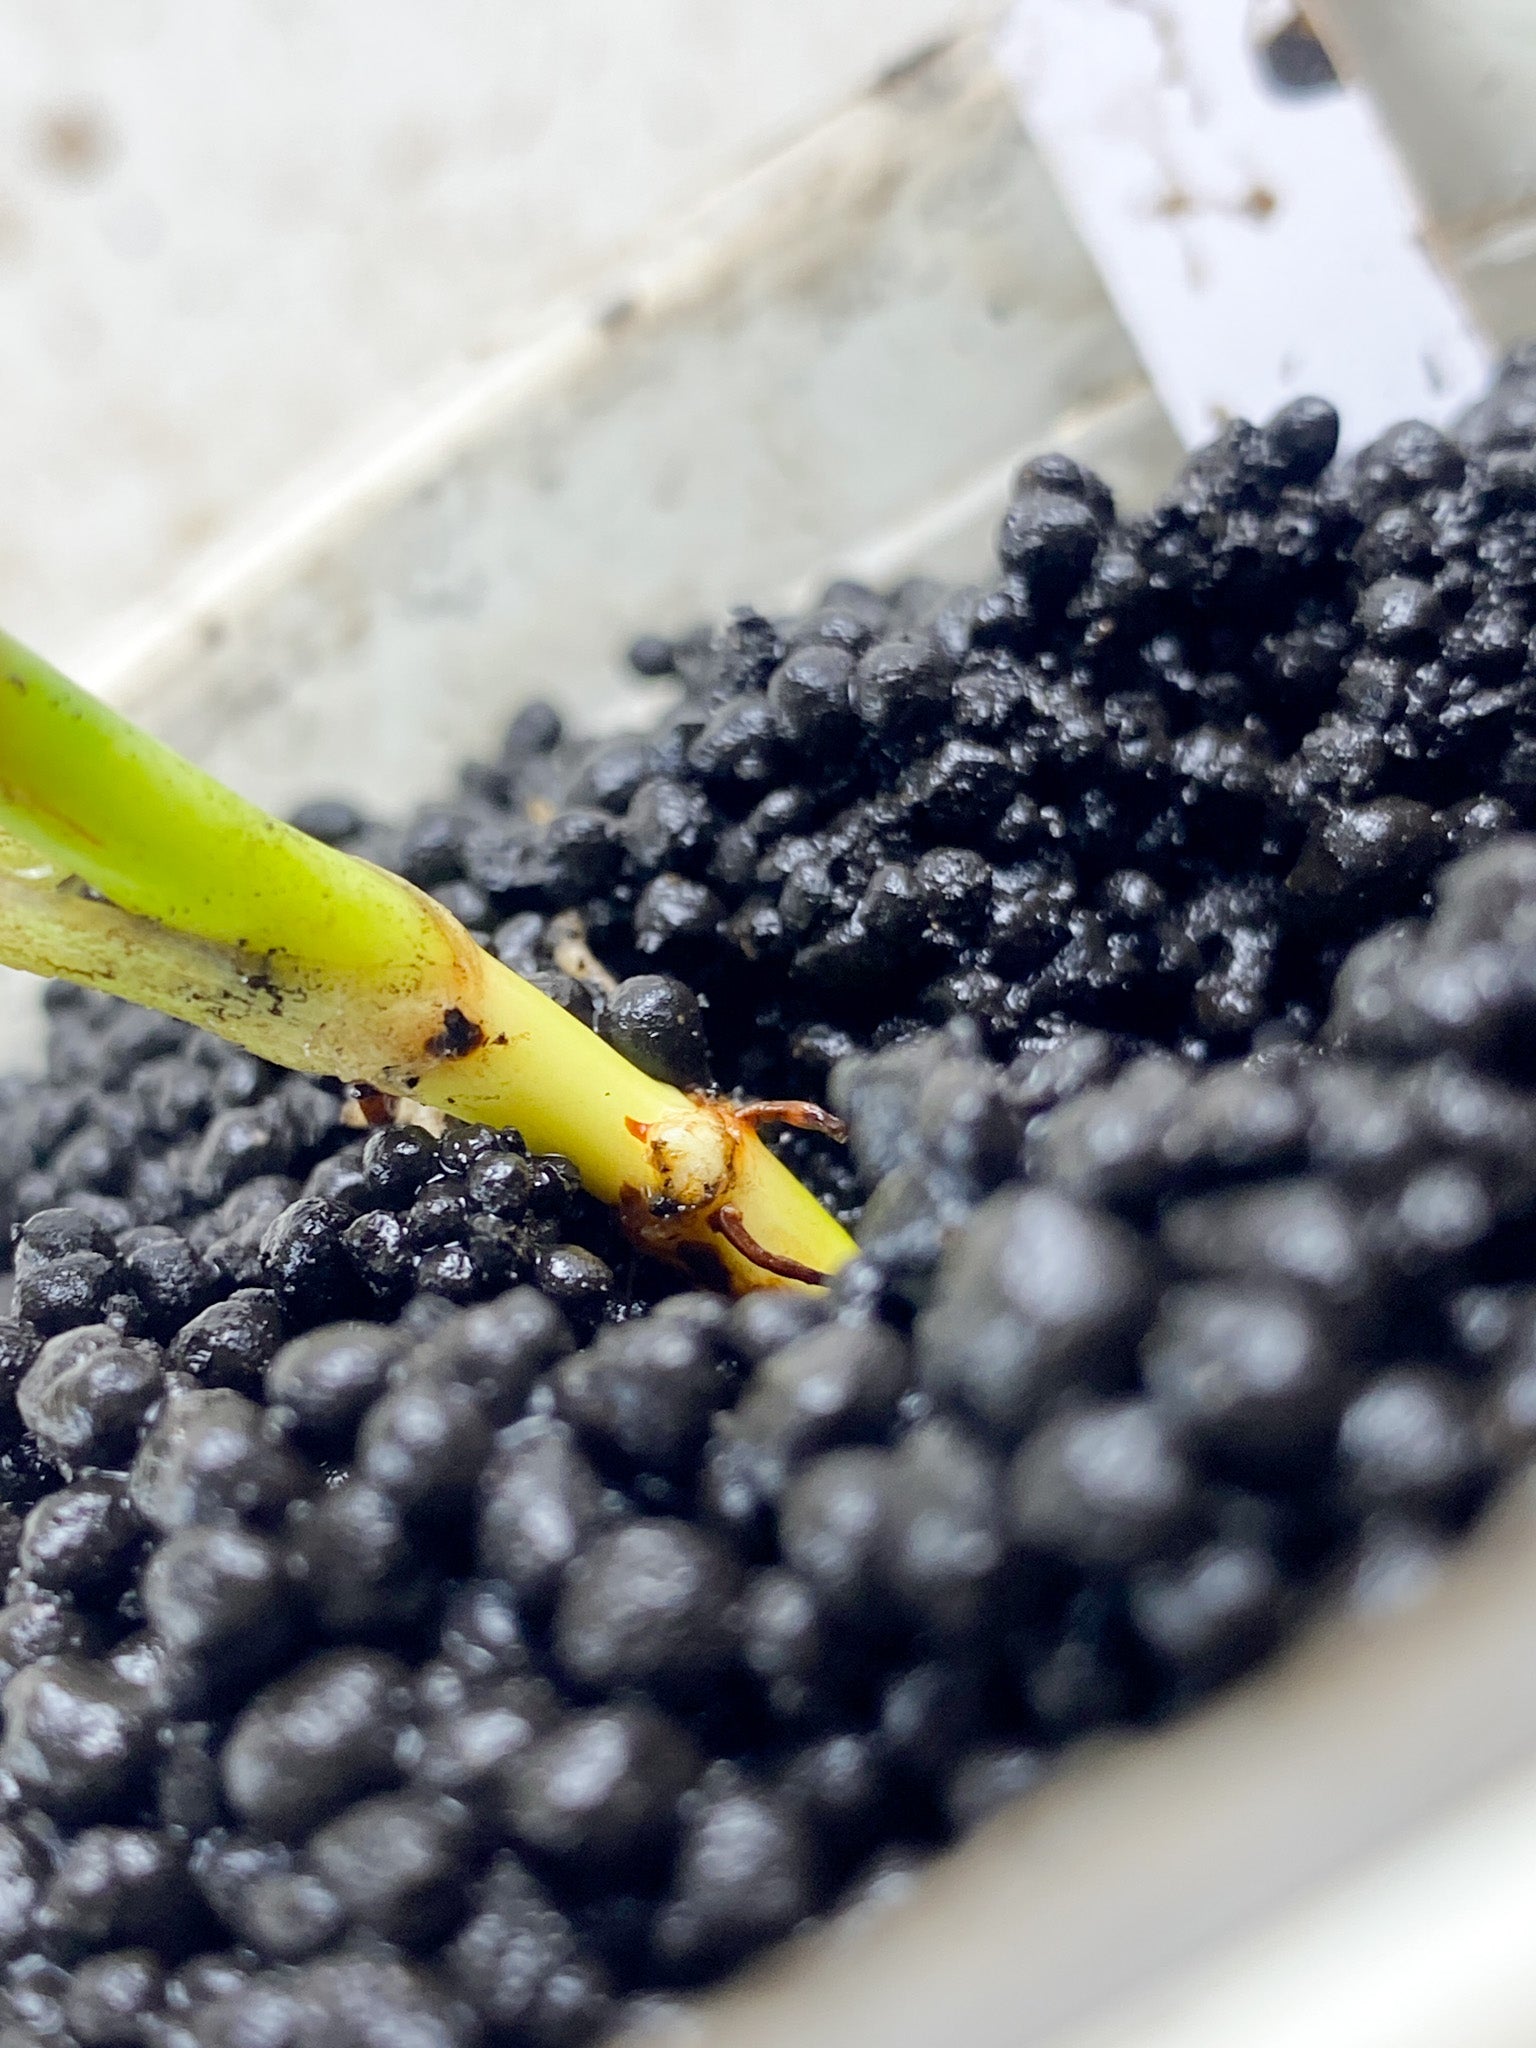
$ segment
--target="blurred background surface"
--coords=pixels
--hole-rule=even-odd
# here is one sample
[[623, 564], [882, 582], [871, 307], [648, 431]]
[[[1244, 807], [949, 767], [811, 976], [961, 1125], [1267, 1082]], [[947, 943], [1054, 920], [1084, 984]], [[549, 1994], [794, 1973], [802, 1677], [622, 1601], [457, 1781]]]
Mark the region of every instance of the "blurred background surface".
[[52, 649], [68, 653], [321, 457], [387, 431], [465, 366], [509, 346], [551, 296], [596, 273], [671, 212], [782, 144], [896, 64], [975, 18], [971, 0], [648, 0], [643, 8], [609, 0], [183, 0], [10, 0], [0, 16], [0, 617]]
[[[369, 0], [12, 0], [0, 13], [0, 578], [0, 616], [66, 660], [79, 662], [211, 548], [306, 496], [317, 467], [388, 442], [446, 393], [538, 333], [561, 295], [595, 290], [636, 250], [666, 239], [691, 208], [967, 31], [1051, 14], [1032, 0], [656, 0], [641, 9], [616, 0]], [[1536, 91], [1536, 8], [1524, 0], [1314, 0], [1308, 11], [1351, 76], [1365, 84], [1432, 213], [1430, 243], [1496, 341], [1512, 338], [1536, 300], [1536, 127], [1524, 115]], [[1304, 92], [1317, 56], [1288, 0], [1102, 0], [1111, 13], [1136, 18], [1173, 55], [1201, 14], [1227, 15]], [[1034, 119], [1029, 78], [1014, 80]]]

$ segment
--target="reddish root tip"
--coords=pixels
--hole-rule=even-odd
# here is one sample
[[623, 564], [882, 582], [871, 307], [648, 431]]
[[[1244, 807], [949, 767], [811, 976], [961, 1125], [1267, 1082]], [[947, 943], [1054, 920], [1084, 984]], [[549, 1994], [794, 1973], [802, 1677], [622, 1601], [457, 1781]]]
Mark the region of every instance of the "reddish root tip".
[[843, 1120], [814, 1102], [805, 1100], [776, 1099], [749, 1103], [734, 1112], [738, 1120], [750, 1128], [776, 1123], [822, 1134], [840, 1143], [846, 1141], [847, 1127]]
[[830, 1276], [800, 1262], [769, 1251], [752, 1236], [738, 1208], [727, 1203], [710, 1216], [710, 1228], [722, 1236], [748, 1261], [762, 1270], [783, 1278], [815, 1286], [825, 1285]]

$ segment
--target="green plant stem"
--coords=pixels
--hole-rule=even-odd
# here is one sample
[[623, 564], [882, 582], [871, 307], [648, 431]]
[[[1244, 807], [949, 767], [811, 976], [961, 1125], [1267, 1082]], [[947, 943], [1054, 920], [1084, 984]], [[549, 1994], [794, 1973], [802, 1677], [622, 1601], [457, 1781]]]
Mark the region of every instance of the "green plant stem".
[[[473, 1120], [518, 1126], [532, 1148], [571, 1156], [590, 1192], [618, 1206], [641, 1241], [689, 1264], [710, 1259], [734, 1287], [810, 1283], [849, 1257], [853, 1242], [726, 1104], [690, 1097], [642, 1074], [593, 1033], [483, 950], [444, 908], [404, 881], [271, 818], [77, 687], [12, 638], [0, 633], [0, 962], [104, 989], [193, 1022], [285, 1066], [360, 1082]], [[765, 1249], [772, 1271], [730, 1238]]]

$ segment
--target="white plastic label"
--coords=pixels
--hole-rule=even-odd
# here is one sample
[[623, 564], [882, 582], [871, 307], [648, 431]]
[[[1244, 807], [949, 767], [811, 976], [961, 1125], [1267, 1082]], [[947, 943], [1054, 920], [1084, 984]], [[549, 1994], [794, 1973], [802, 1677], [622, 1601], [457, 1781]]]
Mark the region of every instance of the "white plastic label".
[[1306, 93], [1284, 93], [1265, 79], [1253, 44], [1253, 15], [1235, 0], [1015, 0], [998, 37], [998, 62], [1016, 88], [1024, 117], [1172, 421], [1187, 445], [1199, 444], [1234, 415], [1260, 420], [1298, 393], [1319, 392], [1340, 407], [1346, 444], [1358, 446], [1394, 420], [1413, 415], [1442, 423], [1478, 394], [1490, 371], [1489, 351], [1459, 295], [1427, 254], [1416, 202], [1371, 103], [1348, 83]]

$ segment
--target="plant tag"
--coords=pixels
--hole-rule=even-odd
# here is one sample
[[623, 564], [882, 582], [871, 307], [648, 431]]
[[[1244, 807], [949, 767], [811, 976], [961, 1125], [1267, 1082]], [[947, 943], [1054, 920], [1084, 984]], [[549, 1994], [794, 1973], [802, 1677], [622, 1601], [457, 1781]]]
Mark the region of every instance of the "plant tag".
[[1333, 78], [1317, 45], [1305, 60], [1306, 32], [1290, 7], [1238, 6], [1234, 0], [1014, 0], [997, 39], [998, 62], [1016, 90], [1024, 118], [1177, 431], [1188, 446], [1205, 441], [1234, 415], [1260, 421], [1295, 395], [1315, 391], [1340, 407], [1346, 445], [1358, 446], [1403, 416], [1445, 422], [1480, 393], [1491, 369], [1489, 350], [1455, 287], [1431, 259], [1417, 202], [1374, 108], [1361, 90]]

